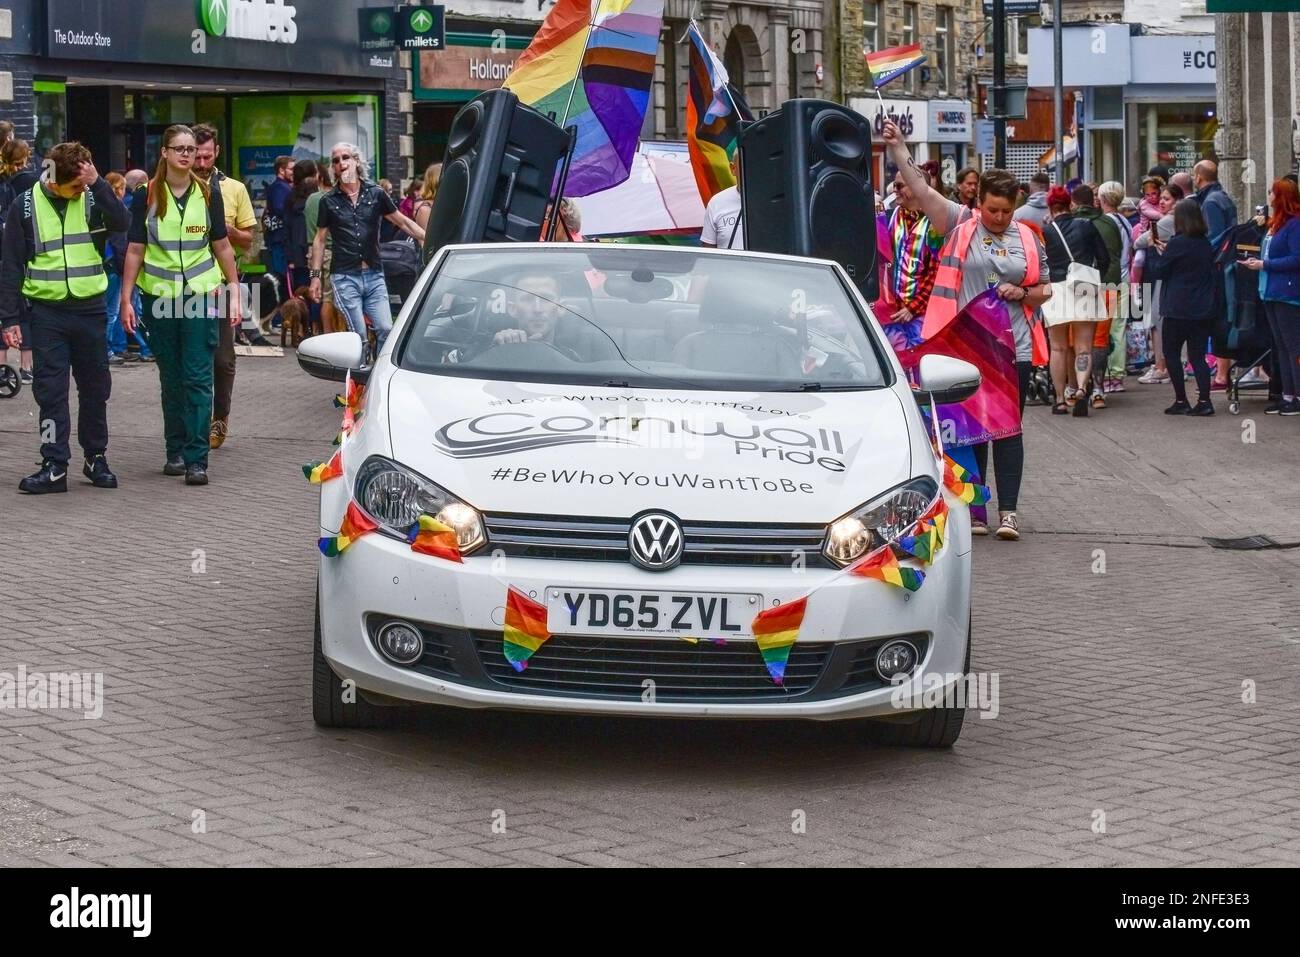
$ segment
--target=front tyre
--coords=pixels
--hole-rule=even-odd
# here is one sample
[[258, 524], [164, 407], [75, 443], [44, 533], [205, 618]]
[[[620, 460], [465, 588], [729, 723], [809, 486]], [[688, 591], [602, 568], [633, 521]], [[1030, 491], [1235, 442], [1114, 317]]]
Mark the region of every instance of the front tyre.
[[346, 687], [331, 667], [322, 652], [320, 600], [317, 593], [315, 609], [313, 668], [313, 719], [319, 727], [365, 729], [389, 727], [391, 720], [391, 709], [378, 708], [364, 699], [354, 684]]
[[[963, 726], [965, 707], [941, 707], [924, 709], [919, 719], [910, 723], [880, 722], [867, 722], [867, 738], [873, 743], [885, 746], [923, 748], [949, 748], [958, 740]], [[972, 627], [968, 619], [968, 633], [963, 672], [969, 673], [971, 659]]]

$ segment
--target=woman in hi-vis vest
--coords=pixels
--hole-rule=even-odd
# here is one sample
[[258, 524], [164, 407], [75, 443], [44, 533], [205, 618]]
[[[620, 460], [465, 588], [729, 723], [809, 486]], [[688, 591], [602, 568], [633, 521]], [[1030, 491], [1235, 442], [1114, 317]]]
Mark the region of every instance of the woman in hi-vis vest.
[[[129, 335], [142, 318], [159, 369], [166, 452], [163, 474], [185, 476], [186, 485], [206, 485], [210, 426], [214, 393], [213, 360], [219, 337], [218, 322], [227, 320], [237, 329], [241, 319], [241, 301], [235, 257], [227, 235], [221, 190], [211, 189], [191, 171], [197, 144], [188, 126], [174, 125], [165, 129], [160, 159], [152, 179], [138, 190], [132, 205], [133, 216], [121, 290], [121, 322]], [[138, 279], [141, 287], [144, 316], [136, 317], [131, 300]]]
[[[1007, 304], [1016, 351], [1020, 409], [1022, 413], [1032, 364], [1031, 322], [1034, 311], [1051, 296], [1046, 255], [1041, 242], [1029, 227], [1012, 219], [1019, 187], [1016, 176], [1002, 170], [987, 170], [981, 175], [974, 209], [952, 202], [930, 186], [912, 158], [895, 123], [886, 120], [882, 136], [890, 159], [934, 228], [946, 237], [939, 255], [939, 265], [922, 326], [922, 338], [931, 339], [949, 325], [973, 299], [993, 288]], [[992, 441], [1000, 523], [996, 535], [1003, 540], [1017, 540], [1020, 535], [1016, 512], [1024, 462], [1023, 440], [1019, 433]], [[987, 483], [988, 443], [973, 447], [979, 473]], [[988, 534], [987, 524], [972, 522], [972, 534]]]

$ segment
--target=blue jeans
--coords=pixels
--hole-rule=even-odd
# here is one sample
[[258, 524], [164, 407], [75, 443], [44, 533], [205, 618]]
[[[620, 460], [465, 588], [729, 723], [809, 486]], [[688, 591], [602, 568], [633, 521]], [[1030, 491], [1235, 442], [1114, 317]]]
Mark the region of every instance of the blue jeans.
[[[109, 354], [121, 354], [126, 352], [128, 345], [125, 331], [120, 322], [120, 301], [121, 277], [108, 268], [108, 287], [106, 291], [107, 329], [107, 345]], [[138, 328], [131, 338], [139, 345], [141, 356], [149, 356], [153, 354]], [[142, 313], [141, 295], [137, 287], [133, 295], [133, 304], [138, 318]]]
[[370, 268], [357, 273], [342, 274], [332, 273], [335, 306], [344, 314], [351, 330], [367, 340], [365, 317], [369, 317], [376, 334], [377, 351], [382, 351], [386, 339], [393, 325], [388, 293], [382, 269]]

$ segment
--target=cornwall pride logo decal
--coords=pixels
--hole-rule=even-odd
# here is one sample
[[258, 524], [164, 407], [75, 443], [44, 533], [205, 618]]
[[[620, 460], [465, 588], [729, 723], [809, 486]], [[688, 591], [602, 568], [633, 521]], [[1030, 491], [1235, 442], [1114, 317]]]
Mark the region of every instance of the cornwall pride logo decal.
[[[446, 424], [435, 433], [434, 446], [444, 454], [457, 459], [479, 458], [575, 444], [636, 445], [630, 440], [593, 431], [596, 424], [592, 419], [578, 415], [559, 415], [540, 420], [527, 413], [499, 412], [471, 418], [463, 418]], [[520, 424], [519, 419], [528, 420], [527, 424]]]

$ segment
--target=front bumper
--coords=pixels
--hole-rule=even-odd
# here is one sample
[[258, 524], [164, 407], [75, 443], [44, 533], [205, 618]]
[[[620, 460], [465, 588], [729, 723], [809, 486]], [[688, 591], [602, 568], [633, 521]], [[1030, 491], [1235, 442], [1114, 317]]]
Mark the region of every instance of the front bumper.
[[[906, 637], [919, 646], [922, 660], [910, 680], [917, 686], [935, 674], [947, 688], [964, 669], [970, 605], [970, 538], [966, 509], [953, 508], [946, 542], [919, 592], [911, 593], [879, 582], [845, 577], [821, 588], [808, 605], [783, 688], [769, 682], [754, 640], [733, 640], [722, 646], [664, 638], [583, 638], [554, 635], [533, 657], [526, 672], [517, 676], [500, 655], [507, 584], [542, 602], [547, 587], [762, 593], [765, 603], [794, 601], [833, 576], [830, 571], [724, 566], [681, 566], [668, 573], [650, 573], [622, 563], [471, 556], [460, 565], [413, 553], [405, 543], [375, 533], [362, 537], [339, 557], [319, 560], [322, 650], [333, 670], [363, 691], [405, 701], [462, 707], [644, 716], [833, 719], [898, 715], [897, 690], [874, 674], [874, 649], [891, 637]], [[426, 655], [414, 667], [399, 667], [381, 656], [371, 639], [378, 625], [393, 618], [417, 624], [426, 638]]]

